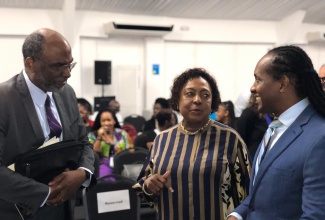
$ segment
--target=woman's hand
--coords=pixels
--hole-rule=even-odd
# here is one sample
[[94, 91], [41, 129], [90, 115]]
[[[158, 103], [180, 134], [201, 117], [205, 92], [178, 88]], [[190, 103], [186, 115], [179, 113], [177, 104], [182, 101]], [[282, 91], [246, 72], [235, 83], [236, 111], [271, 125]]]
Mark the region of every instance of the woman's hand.
[[149, 177], [144, 183], [144, 190], [148, 193], [156, 195], [160, 195], [160, 191], [165, 187], [169, 189], [172, 193], [173, 191], [173, 190], [171, 186], [170, 175], [170, 173], [172, 172], [168, 171], [164, 173], [166, 174], [161, 175], [159, 174], [155, 174]]
[[107, 133], [103, 127], [102, 127], [98, 129], [97, 133], [98, 137], [104, 138], [102, 137], [105, 136], [106, 132]]

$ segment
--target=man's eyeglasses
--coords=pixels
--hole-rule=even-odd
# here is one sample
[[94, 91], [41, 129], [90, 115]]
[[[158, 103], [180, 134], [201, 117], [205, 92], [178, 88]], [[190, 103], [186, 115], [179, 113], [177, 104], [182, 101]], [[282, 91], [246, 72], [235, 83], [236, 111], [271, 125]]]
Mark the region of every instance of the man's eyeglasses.
[[321, 77], [320, 79], [322, 84], [325, 83], [325, 77]]
[[43, 60], [37, 57], [34, 57], [34, 58], [43, 62], [47, 64], [51, 67], [56, 68], [57, 71], [63, 71], [67, 69], [69, 69], [69, 71], [70, 73], [72, 69], [76, 66], [77, 62], [73, 62], [68, 64], [62, 64], [64, 65], [58, 64], [50, 64], [47, 62], [46, 62]]

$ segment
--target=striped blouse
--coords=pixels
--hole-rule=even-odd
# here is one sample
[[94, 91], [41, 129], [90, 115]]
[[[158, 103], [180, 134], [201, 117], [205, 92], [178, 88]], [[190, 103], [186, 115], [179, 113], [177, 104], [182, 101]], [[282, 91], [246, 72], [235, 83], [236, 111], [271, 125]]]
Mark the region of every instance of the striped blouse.
[[[158, 212], [159, 220], [174, 219], [185, 220], [189, 219], [206, 220], [210, 219], [217, 220], [225, 219], [228, 214], [247, 196], [249, 187], [249, 176], [251, 171], [250, 160], [248, 156], [245, 144], [236, 131], [229, 127], [214, 121], [210, 121], [210, 123], [201, 133], [193, 135], [187, 135], [181, 127], [180, 124], [160, 133], [156, 138], [139, 176], [138, 182], [134, 187], [139, 196], [145, 196], [151, 206], [154, 206]], [[153, 198], [145, 195], [142, 191], [142, 186], [145, 179], [151, 174], [157, 173], [164, 174], [167, 170], [171, 170], [171, 184], [174, 191], [172, 194], [166, 187], [162, 190], [160, 196]]]

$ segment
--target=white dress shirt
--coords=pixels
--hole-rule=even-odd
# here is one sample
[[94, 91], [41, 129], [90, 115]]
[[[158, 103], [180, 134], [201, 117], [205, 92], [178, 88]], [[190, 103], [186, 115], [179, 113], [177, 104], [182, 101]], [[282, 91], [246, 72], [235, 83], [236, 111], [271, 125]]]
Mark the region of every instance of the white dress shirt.
[[[61, 126], [62, 126], [58, 112], [54, 101], [52, 96], [52, 92], [48, 92], [46, 93], [32, 83], [26, 73], [23, 69], [23, 74], [33, 101], [42, 129], [44, 134], [45, 139], [45, 143], [49, 138], [50, 130], [47, 119], [45, 107], [45, 101], [47, 97], [48, 94], [51, 99], [51, 109], [54, 116]], [[63, 136], [63, 132], [61, 132], [60, 140], [62, 140]]]

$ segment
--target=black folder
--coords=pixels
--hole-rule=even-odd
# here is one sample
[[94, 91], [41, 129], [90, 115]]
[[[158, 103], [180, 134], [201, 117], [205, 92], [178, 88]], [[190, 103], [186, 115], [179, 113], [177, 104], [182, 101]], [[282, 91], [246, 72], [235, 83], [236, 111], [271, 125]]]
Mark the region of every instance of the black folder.
[[19, 173], [24, 176], [31, 178], [37, 181], [42, 183], [47, 184], [66, 169], [74, 170], [77, 169], [84, 150], [84, 145], [80, 142], [73, 140], [66, 140], [45, 147], [40, 149], [36, 149], [28, 152], [18, 157], [15, 163], [15, 171]]

